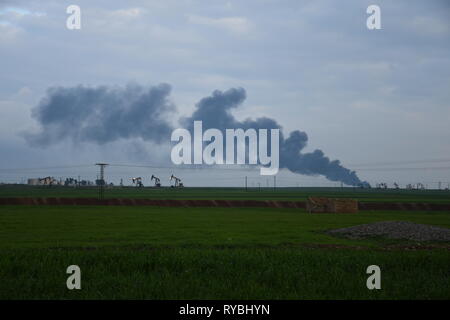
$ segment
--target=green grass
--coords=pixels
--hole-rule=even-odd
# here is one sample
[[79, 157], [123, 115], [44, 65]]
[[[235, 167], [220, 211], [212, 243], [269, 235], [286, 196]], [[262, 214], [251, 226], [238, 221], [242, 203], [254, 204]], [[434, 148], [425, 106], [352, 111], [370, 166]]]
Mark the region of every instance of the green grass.
[[[440, 203], [450, 203], [450, 192], [443, 190], [418, 190], [372, 189], [346, 188], [278, 188], [275, 190], [271, 188], [251, 189], [246, 191], [242, 188], [160, 188], [112, 187], [108, 187], [105, 190], [105, 198], [141, 198], [164, 199], [234, 199], [243, 200], [247, 199], [258, 200], [273, 200], [304, 201], [310, 196], [350, 198], [365, 202], [417, 202]], [[79, 187], [81, 188], [51, 186], [53, 187], [18, 185], [0, 185], [0, 197], [98, 197], [98, 189], [95, 187]]]
[[[324, 230], [378, 221], [401, 220], [450, 227], [449, 212], [367, 212], [346, 215], [320, 214], [308, 214], [301, 210], [265, 208], [183, 208], [83, 206], [0, 206], [0, 299], [103, 299], [107, 298], [144, 299], [450, 299], [450, 251], [443, 249], [408, 251], [395, 249], [385, 250], [386, 246], [393, 244], [411, 244], [410, 242], [373, 239], [359, 241], [333, 237], [324, 234]], [[70, 291], [66, 289], [66, 267], [73, 264], [80, 265], [82, 272], [82, 291]], [[382, 271], [382, 290], [370, 291], [365, 286], [367, 265], [378, 264]], [[317, 248], [336, 245], [340, 248]]]
[[[377, 252], [341, 250], [337, 251], [284, 248], [274, 249], [195, 249], [180, 249], [129, 250], [121, 249], [99, 250], [77, 250], [73, 249], [57, 250], [25, 250], [3, 251], [0, 257], [0, 275], [1, 281], [0, 299], [27, 299], [31, 298], [50, 299], [255, 299], [450, 299], [448, 253], [436, 251], [426, 252]], [[369, 264], [378, 264], [382, 271], [382, 290], [368, 290], [365, 285], [367, 277], [365, 271]], [[81, 267], [82, 289], [70, 291], [65, 288], [67, 265], [76, 264]]]
[[404, 220], [450, 227], [450, 214], [445, 212], [382, 212], [378, 211], [339, 215], [333, 214], [309, 214], [302, 210], [294, 209], [250, 208], [178, 208], [102, 206], [2, 206], [0, 216], [0, 247], [9, 248], [39, 247], [44, 248], [52, 247], [146, 245], [157, 246], [188, 246], [237, 245], [242, 246], [296, 244], [314, 243], [319, 244], [376, 245], [374, 241], [358, 241], [334, 238], [323, 233], [324, 230], [344, 227], [360, 224], [386, 220]]

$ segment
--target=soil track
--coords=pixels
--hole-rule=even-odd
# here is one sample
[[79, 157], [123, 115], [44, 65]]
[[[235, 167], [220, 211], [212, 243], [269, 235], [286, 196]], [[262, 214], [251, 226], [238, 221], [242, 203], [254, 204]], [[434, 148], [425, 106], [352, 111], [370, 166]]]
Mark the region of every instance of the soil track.
[[305, 208], [305, 202], [281, 201], [273, 201], [267, 200], [263, 201], [255, 200], [172, 200], [150, 199], [121, 199], [115, 198], [102, 200], [94, 198], [0, 198], [0, 205], [100, 205], [123, 206], [151, 206], [174, 207], [261, 207], [284, 208]]
[[[150, 199], [136, 199], [114, 198], [101, 200], [96, 198], [0, 198], [0, 205], [99, 205], [122, 206], [150, 206], [173, 207], [257, 207], [280, 208], [291, 208], [306, 209], [306, 203], [301, 201], [283, 201], [261, 200], [172, 200]], [[426, 203], [408, 203], [386, 202], [361, 203], [360, 201], [359, 206], [359, 210], [377, 210], [430, 211], [450, 211], [450, 204]]]
[[359, 210], [382, 210], [405, 211], [450, 211], [450, 204], [444, 203], [422, 203], [400, 202], [359, 202], [358, 204]]

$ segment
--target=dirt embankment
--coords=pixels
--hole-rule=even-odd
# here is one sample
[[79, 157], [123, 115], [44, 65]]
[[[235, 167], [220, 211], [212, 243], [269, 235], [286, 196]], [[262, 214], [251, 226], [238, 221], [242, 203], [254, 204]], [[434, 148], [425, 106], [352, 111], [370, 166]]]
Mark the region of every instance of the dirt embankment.
[[450, 204], [444, 203], [420, 203], [398, 202], [361, 202], [357, 205], [359, 205], [359, 210], [391, 210], [398, 211], [396, 210], [405, 211], [450, 211]]
[[[114, 198], [101, 200], [96, 198], [0, 198], [0, 205], [100, 205], [123, 206], [151, 206], [174, 207], [256, 207], [279, 208], [291, 208], [306, 209], [306, 203], [302, 201], [283, 201], [261, 200], [174, 200], [152, 199], [126, 199]], [[424, 203], [406, 203], [386, 202], [360, 203], [358, 204], [359, 210], [379, 210], [430, 211], [450, 211], [450, 204]]]
[[100, 205], [123, 206], [151, 206], [174, 207], [260, 207], [283, 208], [305, 208], [305, 202], [258, 200], [171, 200], [149, 199], [121, 199], [117, 198], [100, 200], [95, 198], [0, 198], [0, 205]]

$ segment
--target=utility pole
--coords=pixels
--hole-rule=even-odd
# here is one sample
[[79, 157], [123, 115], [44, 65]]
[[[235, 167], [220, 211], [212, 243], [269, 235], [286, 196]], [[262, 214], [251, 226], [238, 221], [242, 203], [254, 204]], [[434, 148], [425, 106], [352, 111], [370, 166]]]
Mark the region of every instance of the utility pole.
[[245, 191], [249, 190], [247, 188], [247, 176], [245, 176]]
[[276, 188], [276, 176], [274, 175], [273, 179], [274, 177], [274, 192]]
[[96, 163], [96, 165], [100, 167], [100, 177], [98, 181], [99, 187], [99, 198], [101, 201], [104, 197], [104, 187], [105, 183], [104, 176], [104, 168], [109, 164], [105, 163]]

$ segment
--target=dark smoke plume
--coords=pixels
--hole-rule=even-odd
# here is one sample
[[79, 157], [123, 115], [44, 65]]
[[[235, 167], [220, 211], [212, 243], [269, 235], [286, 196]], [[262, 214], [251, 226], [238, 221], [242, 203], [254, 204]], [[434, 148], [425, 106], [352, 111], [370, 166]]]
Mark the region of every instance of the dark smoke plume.
[[[75, 142], [91, 142], [102, 144], [122, 139], [139, 138], [157, 143], [164, 143], [170, 140], [170, 136], [173, 129], [166, 119], [175, 108], [168, 98], [171, 88], [166, 83], [145, 89], [137, 85], [130, 85], [125, 88], [111, 87], [90, 88], [81, 86], [70, 88], [52, 88], [48, 90], [47, 95], [33, 111], [33, 117], [38, 121], [42, 128], [41, 132], [34, 134], [26, 134], [26, 139], [30, 144], [43, 146], [55, 143], [63, 139], [70, 139]], [[180, 120], [183, 127], [192, 130], [194, 120], [202, 120], [204, 129], [215, 128], [223, 131], [227, 129], [280, 129], [280, 168], [285, 168], [295, 173], [310, 175], [322, 175], [332, 181], [340, 181], [348, 185], [362, 184], [355, 172], [343, 167], [338, 160], [331, 161], [320, 149], [309, 153], [301, 153], [307, 144], [308, 138], [307, 134], [298, 130], [291, 132], [287, 138], [281, 132], [282, 127], [274, 120], [266, 117], [237, 121], [230, 111], [242, 104], [246, 97], [244, 88], [233, 88], [224, 92], [216, 90], [213, 94], [200, 100], [191, 116]]]
[[182, 119], [182, 124], [192, 131], [192, 125], [195, 120], [202, 120], [204, 130], [211, 128], [216, 128], [221, 130], [241, 128], [246, 129], [252, 128], [257, 129], [280, 129], [280, 168], [285, 168], [295, 173], [310, 175], [322, 175], [332, 181], [340, 181], [348, 185], [357, 185], [362, 183], [355, 172], [343, 167], [338, 160], [331, 161], [321, 150], [316, 150], [310, 153], [301, 153], [302, 149], [307, 145], [308, 137], [306, 133], [298, 130], [291, 132], [286, 139], [281, 132], [282, 127], [274, 120], [269, 118], [264, 117], [253, 120], [247, 119], [241, 122], [235, 119], [231, 113], [231, 110], [238, 107], [246, 98], [246, 91], [242, 88], [233, 88], [223, 92], [216, 90], [211, 96], [203, 98], [197, 103], [195, 112], [190, 117]]
[[94, 88], [80, 86], [69, 88], [51, 88], [47, 91], [47, 95], [33, 111], [32, 116], [38, 121], [42, 128], [41, 132], [34, 134], [25, 134], [25, 137], [30, 144], [44, 146], [58, 142], [63, 139], [70, 139], [76, 142], [91, 142], [103, 144], [121, 139], [140, 138], [158, 143], [165, 142], [165, 138], [170, 137], [172, 129], [166, 118], [170, 112], [176, 109], [168, 100], [171, 88], [167, 83], [145, 89], [138, 85], [132, 84], [124, 88], [103, 86]]

